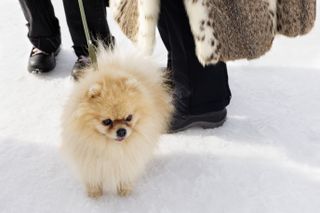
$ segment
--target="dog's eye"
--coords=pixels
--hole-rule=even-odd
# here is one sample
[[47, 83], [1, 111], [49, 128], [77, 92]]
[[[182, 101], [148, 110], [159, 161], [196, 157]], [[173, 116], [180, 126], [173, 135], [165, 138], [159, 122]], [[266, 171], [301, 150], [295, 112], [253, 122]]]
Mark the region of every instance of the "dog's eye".
[[126, 119], [127, 122], [130, 122], [132, 120], [133, 116], [130, 114]]
[[112, 123], [113, 123], [111, 119], [106, 119], [102, 121], [102, 124], [106, 126], [112, 125]]

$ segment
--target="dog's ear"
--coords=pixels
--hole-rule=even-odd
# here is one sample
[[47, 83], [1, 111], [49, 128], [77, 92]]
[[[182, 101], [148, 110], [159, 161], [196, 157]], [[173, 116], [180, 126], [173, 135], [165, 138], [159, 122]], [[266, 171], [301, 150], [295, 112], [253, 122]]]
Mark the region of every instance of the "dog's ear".
[[96, 84], [91, 85], [88, 90], [87, 95], [90, 98], [94, 98], [100, 96], [102, 87], [99, 83], [94, 83]]

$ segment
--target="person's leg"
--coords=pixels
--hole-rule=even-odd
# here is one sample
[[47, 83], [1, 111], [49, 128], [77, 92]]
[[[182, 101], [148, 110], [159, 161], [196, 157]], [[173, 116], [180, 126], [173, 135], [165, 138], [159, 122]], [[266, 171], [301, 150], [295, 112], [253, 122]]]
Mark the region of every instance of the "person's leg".
[[[82, 76], [84, 68], [90, 64], [90, 58], [88, 57], [89, 53], [83, 26], [79, 7], [78, 0], [63, 0], [64, 7], [66, 16], [67, 22], [73, 43], [73, 47], [76, 55], [78, 57], [74, 65], [72, 70], [71, 75], [76, 81]], [[107, 21], [106, 12], [106, 6], [108, 5], [108, 1], [104, 0], [83, 0], [83, 3], [87, 22], [91, 39], [95, 45], [98, 39], [103, 42], [105, 46], [113, 47], [115, 41], [113, 36], [111, 35]]]
[[[94, 41], [100, 38], [108, 47], [113, 41], [109, 28], [106, 17], [106, 12], [107, 0], [83, 0], [84, 7], [91, 38]], [[67, 22], [73, 43], [73, 47], [77, 56], [88, 56], [87, 44], [86, 41], [82, 22], [78, 2], [78, 0], [63, 0], [64, 7], [66, 16]]]
[[191, 109], [190, 114], [199, 114], [208, 112], [217, 111], [224, 109], [230, 102], [231, 97], [231, 93], [228, 82], [227, 66], [224, 62], [220, 62], [215, 65], [211, 65], [204, 67], [197, 61], [190, 66], [193, 71], [191, 74], [193, 89], [190, 106]]
[[[178, 115], [188, 116], [197, 115], [204, 115], [207, 113], [223, 111], [225, 115], [225, 107], [229, 104], [231, 96], [228, 81], [227, 69], [225, 63], [221, 62], [217, 64], [204, 67], [199, 63], [195, 53], [195, 48], [194, 39], [189, 25], [189, 21], [182, 0], [177, 0], [173, 1], [169, 0], [161, 0], [161, 8], [158, 26], [159, 31], [165, 45], [170, 52], [171, 63], [173, 74], [173, 79], [175, 86], [175, 104]], [[201, 119], [201, 117], [196, 117], [197, 119]]]
[[[175, 18], [171, 13], [177, 13], [179, 10], [175, 6], [176, 3], [164, 0], [162, 0], [160, 14], [158, 24], [158, 29], [162, 40], [168, 52], [168, 60], [167, 65], [171, 72], [171, 75], [175, 90], [174, 93], [175, 105], [178, 111], [187, 114], [189, 113], [190, 102], [191, 92], [191, 83], [189, 78], [190, 72], [188, 68], [186, 53], [183, 49], [184, 49], [183, 41], [176, 34], [186, 34], [183, 31], [179, 32], [181, 30], [175, 27], [176, 24], [182, 22], [177, 20], [171, 20]], [[181, 17], [178, 13], [176, 18], [180, 19]]]
[[19, 0], [21, 6], [25, 17], [27, 21], [28, 33], [28, 37], [33, 46], [47, 53], [51, 53], [56, 52], [59, 48], [61, 41], [59, 22], [55, 16], [53, 7], [50, 0]]
[[28, 68], [29, 72], [35, 73], [39, 73], [48, 72], [55, 68], [56, 63], [55, 56], [58, 54], [61, 42], [60, 28], [58, 19], [55, 16], [53, 7], [50, 0], [19, 0], [22, 9], [25, 17], [27, 21], [28, 33], [28, 37], [33, 46], [30, 55], [28, 64]]

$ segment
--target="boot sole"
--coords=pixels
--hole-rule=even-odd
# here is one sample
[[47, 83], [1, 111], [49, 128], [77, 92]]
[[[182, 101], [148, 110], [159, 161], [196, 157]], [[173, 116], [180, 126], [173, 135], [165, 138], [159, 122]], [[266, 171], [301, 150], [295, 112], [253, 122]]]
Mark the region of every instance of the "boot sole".
[[224, 119], [218, 122], [214, 122], [198, 121], [193, 122], [181, 128], [173, 130], [169, 130], [168, 132], [169, 134], [176, 133], [182, 131], [184, 131], [190, 128], [199, 127], [205, 129], [212, 129], [217, 128], [222, 126], [226, 120], [226, 116]]

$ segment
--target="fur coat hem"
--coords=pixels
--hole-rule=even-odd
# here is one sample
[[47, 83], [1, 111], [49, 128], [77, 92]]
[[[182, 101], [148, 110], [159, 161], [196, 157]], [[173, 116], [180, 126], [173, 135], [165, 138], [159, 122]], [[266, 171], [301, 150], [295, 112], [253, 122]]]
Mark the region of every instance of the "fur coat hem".
[[[190, 27], [194, 38], [196, 54], [201, 64], [205, 65], [217, 63], [219, 61], [227, 61], [241, 59], [252, 59], [257, 58], [265, 54], [271, 47], [276, 34], [281, 34], [290, 37], [294, 37], [308, 33], [312, 28], [314, 24], [316, 15], [316, 0], [224, 0], [183, 0], [184, 4], [189, 20]], [[153, 50], [155, 42], [155, 32], [159, 15], [161, 0], [110, 0], [110, 5], [114, 18], [126, 36], [134, 42], [140, 50], [147, 54], [151, 54]]]

